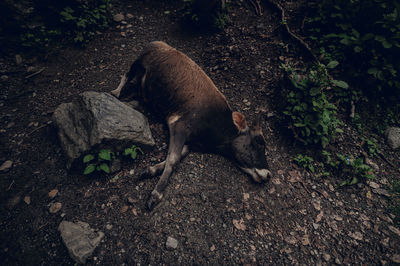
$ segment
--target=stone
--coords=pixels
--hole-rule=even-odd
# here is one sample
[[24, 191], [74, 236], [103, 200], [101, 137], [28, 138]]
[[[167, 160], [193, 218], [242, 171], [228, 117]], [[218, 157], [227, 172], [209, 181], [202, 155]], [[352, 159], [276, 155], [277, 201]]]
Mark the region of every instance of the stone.
[[120, 22], [124, 20], [125, 18], [123, 14], [119, 13], [120, 14], [117, 14], [113, 16], [113, 20], [116, 22]]
[[388, 145], [393, 149], [396, 149], [400, 147], [400, 128], [396, 127], [389, 127], [385, 132], [385, 137], [386, 135]]
[[178, 245], [178, 241], [174, 238], [169, 236], [167, 239], [166, 243], [166, 247], [170, 249], [176, 249]]
[[104, 232], [96, 232], [90, 228], [89, 224], [79, 221], [75, 223], [67, 221], [62, 221], [57, 229], [60, 231], [63, 242], [67, 248], [72, 259], [78, 263], [85, 264], [88, 257], [90, 257], [94, 250], [98, 245], [104, 236]]
[[58, 189], [55, 189], [51, 190], [48, 194], [49, 198], [54, 198], [58, 193]]
[[151, 133], [147, 119], [144, 115], [123, 103], [113, 96], [107, 93], [88, 91], [81, 94], [74, 102], [61, 104], [55, 111], [53, 115], [53, 119], [54, 123], [58, 129], [58, 135], [63, 149], [68, 158], [67, 167], [70, 167], [72, 162], [88, 151], [94, 146], [103, 142], [117, 142], [125, 146], [131, 145], [133, 143], [148, 146], [154, 146], [155, 143]]
[[394, 254], [391, 259], [394, 263], [400, 263], [400, 254]]
[[389, 197], [391, 196], [389, 192], [387, 190], [380, 188], [375, 188], [377, 189], [372, 189], [372, 191], [376, 194], [383, 195], [381, 196]]
[[54, 202], [56, 203], [52, 203], [49, 208], [49, 212], [53, 214], [57, 213], [62, 207], [62, 203], [58, 202]]
[[325, 253], [324, 252], [323, 257], [326, 262], [329, 262], [331, 258], [331, 256], [329, 254]]
[[131, 13], [127, 13], [126, 16], [127, 19], [132, 19], [134, 17]]
[[16, 56], [15, 54], [15, 61], [17, 65], [20, 65], [22, 63], [22, 59], [21, 55], [17, 54]]
[[13, 161], [9, 160], [5, 161], [0, 167], [0, 171], [4, 171], [5, 172], [9, 170], [12, 166], [13, 165]]
[[7, 81], [8, 80], [8, 76], [6, 75], [2, 75], [1, 78], [2, 81]]

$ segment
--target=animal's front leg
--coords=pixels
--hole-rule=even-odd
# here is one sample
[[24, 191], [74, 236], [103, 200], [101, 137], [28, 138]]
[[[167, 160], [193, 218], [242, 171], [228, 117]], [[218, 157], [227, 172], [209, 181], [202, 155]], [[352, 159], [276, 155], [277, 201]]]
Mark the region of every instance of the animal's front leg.
[[167, 157], [165, 161], [165, 166], [162, 174], [159, 180], [151, 194], [147, 204], [150, 211], [160, 202], [163, 196], [163, 193], [168, 183], [168, 180], [174, 169], [176, 165], [180, 160], [182, 156], [185, 139], [184, 135], [178, 132], [175, 127], [170, 128], [170, 137], [169, 148]]
[[[140, 174], [139, 177], [141, 179], [149, 178], [154, 177], [160, 175], [163, 171], [165, 167], [166, 163], [166, 160], [155, 165], [146, 167]], [[184, 145], [181, 154], [181, 159], [185, 157], [189, 153], [189, 149], [187, 145]]]

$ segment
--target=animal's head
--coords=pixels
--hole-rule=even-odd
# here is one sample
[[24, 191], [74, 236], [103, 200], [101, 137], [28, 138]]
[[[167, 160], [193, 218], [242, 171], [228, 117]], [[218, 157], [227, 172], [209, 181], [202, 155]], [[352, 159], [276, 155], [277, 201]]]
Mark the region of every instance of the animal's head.
[[268, 167], [265, 150], [266, 144], [259, 122], [252, 128], [248, 128], [244, 115], [238, 112], [233, 112], [232, 115], [233, 122], [239, 131], [238, 136], [233, 140], [232, 145], [233, 155], [240, 169], [251, 176], [255, 182], [259, 182], [266, 181], [271, 174]]

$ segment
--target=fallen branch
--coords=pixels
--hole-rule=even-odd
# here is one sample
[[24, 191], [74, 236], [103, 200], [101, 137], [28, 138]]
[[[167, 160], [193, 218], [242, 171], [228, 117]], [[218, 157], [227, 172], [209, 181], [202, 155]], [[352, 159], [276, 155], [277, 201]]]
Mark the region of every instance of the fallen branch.
[[27, 79], [28, 79], [35, 76], [39, 74], [45, 70], [45, 67], [43, 67], [43, 68], [36, 72], [29, 75], [24, 78]]
[[291, 31], [287, 22], [285, 11], [281, 5], [272, 0], [266, 0], [277, 9], [281, 11], [281, 20], [283, 25], [284, 23], [285, 27], [285, 28], [288, 34], [300, 43], [309, 53], [318, 64], [319, 62], [319, 61], [317, 57], [312, 51], [310, 47], [300, 36], [296, 34]]

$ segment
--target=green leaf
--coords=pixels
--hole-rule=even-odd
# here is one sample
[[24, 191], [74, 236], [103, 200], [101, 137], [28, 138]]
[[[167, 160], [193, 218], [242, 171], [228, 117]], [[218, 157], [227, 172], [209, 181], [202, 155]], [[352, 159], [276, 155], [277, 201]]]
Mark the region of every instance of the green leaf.
[[98, 155], [100, 159], [104, 160], [111, 161], [111, 151], [106, 149], [102, 149], [102, 151], [101, 149]]
[[96, 169], [95, 164], [89, 164], [89, 166], [88, 164], [84, 170], [84, 173], [82, 174], [87, 175], [91, 173]]
[[83, 163], [87, 163], [93, 160], [94, 158], [94, 156], [90, 154], [86, 155], [83, 159]]
[[107, 173], [110, 173], [110, 169], [108, 165], [105, 163], [103, 163], [97, 167], [99, 168], [97, 169], [102, 170]]
[[330, 69], [332, 69], [339, 65], [339, 62], [334, 60], [334, 61], [329, 62], [327, 66], [326, 67]]
[[332, 80], [332, 83], [336, 86], [344, 89], [348, 89], [349, 87], [349, 86], [346, 82], [338, 80]]
[[137, 153], [135, 149], [131, 154], [131, 158], [134, 159], [136, 159], [137, 155]]
[[170, 14], [170, 12], [171, 11], [168, 10], [164, 11], [164, 14]]

